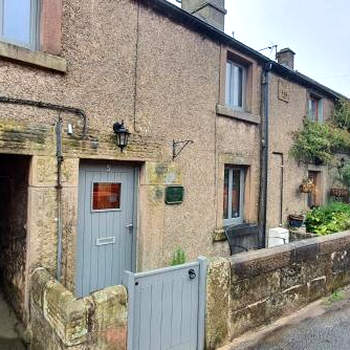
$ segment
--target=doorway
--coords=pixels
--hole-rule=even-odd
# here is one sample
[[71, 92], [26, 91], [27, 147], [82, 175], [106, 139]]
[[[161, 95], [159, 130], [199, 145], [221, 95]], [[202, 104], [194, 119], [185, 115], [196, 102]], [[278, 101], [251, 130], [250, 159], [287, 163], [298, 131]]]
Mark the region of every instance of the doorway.
[[18, 321], [24, 321], [25, 313], [24, 309], [25, 291], [25, 278], [27, 227], [28, 183], [30, 162], [31, 158], [28, 156], [0, 154], [0, 345], [1, 349], [24, 349], [17, 332], [19, 323]]
[[321, 201], [320, 196], [321, 195], [320, 190], [321, 185], [320, 184], [320, 174], [322, 174], [318, 171], [308, 171], [308, 177], [312, 182], [314, 186], [312, 192], [308, 193], [307, 200], [307, 204], [310, 209], [311, 209], [320, 205], [321, 205]]
[[79, 171], [78, 231], [77, 250], [77, 268], [76, 293], [78, 297], [86, 296], [93, 291], [121, 283], [124, 270], [134, 270], [135, 220], [135, 182], [137, 171], [135, 167], [109, 162], [82, 162]]

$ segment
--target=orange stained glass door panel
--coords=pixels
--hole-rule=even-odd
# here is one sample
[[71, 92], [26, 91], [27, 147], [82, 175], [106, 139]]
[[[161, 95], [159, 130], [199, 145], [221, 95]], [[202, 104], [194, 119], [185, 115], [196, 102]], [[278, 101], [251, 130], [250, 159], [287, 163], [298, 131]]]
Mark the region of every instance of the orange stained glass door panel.
[[120, 209], [121, 187], [121, 183], [106, 183], [100, 182], [102, 183], [93, 183], [93, 197], [92, 210], [113, 210]]

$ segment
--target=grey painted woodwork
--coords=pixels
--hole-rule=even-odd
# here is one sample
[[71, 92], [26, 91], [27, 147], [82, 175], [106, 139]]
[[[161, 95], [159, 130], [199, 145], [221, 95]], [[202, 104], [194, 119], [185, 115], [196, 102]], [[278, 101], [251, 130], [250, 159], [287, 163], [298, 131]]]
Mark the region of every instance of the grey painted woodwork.
[[197, 262], [136, 274], [126, 270], [123, 281], [128, 289], [129, 300], [128, 319], [128, 350], [202, 350], [204, 346], [204, 322], [205, 304], [207, 259], [200, 257]]
[[[80, 167], [79, 182], [78, 224], [77, 257], [76, 293], [77, 297], [87, 296], [90, 292], [121, 283], [123, 271], [127, 269], [133, 270], [134, 223], [135, 179], [135, 169], [131, 167], [119, 166], [114, 163], [100, 163], [83, 163]], [[97, 210], [93, 210], [93, 189], [94, 183], [121, 183], [120, 200], [120, 208]]]

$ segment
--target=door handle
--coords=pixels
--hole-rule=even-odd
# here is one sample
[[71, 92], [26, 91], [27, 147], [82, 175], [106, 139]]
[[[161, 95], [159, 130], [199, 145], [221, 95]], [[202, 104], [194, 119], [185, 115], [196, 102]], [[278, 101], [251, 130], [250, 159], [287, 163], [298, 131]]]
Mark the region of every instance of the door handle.
[[132, 229], [133, 228], [133, 224], [131, 223], [132, 224], [127, 224], [126, 227], [128, 229]]
[[196, 277], [196, 273], [194, 269], [190, 269], [188, 272], [189, 278], [191, 280], [195, 279]]

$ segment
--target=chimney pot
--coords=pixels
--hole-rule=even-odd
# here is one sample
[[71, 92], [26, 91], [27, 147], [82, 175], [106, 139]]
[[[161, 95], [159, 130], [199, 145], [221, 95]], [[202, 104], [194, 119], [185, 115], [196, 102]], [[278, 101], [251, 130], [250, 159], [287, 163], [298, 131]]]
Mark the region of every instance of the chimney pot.
[[276, 53], [276, 58], [278, 62], [278, 63], [293, 70], [294, 70], [294, 60], [295, 52], [294, 52], [289, 48], [285, 48]]
[[225, 16], [227, 12], [225, 8], [225, 0], [182, 0], [182, 9], [188, 12], [201, 19], [220, 30], [224, 31]]

